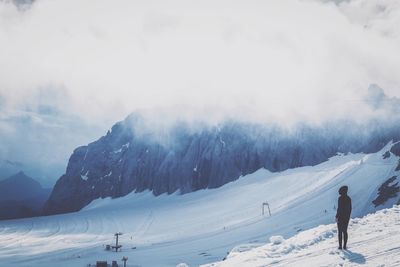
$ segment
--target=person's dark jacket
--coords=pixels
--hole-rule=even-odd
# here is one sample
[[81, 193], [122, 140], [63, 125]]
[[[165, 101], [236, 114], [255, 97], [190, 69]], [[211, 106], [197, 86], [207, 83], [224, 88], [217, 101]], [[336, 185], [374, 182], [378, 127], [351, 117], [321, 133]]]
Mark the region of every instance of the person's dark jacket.
[[338, 207], [337, 211], [336, 218], [338, 221], [339, 222], [348, 222], [350, 218], [352, 208], [351, 199], [347, 194], [342, 194], [338, 199]]

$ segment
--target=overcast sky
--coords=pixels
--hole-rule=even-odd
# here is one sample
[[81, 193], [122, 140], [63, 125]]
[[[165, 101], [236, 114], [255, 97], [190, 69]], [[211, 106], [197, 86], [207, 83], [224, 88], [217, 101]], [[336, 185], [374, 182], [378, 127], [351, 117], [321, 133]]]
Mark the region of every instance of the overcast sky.
[[345, 117], [360, 120], [379, 115], [376, 108], [371, 108], [369, 85], [375, 84], [384, 89], [388, 99], [400, 96], [400, 0], [355, 0], [334, 2], [313, 0], [223, 1], [170, 1], [154, 0], [142, 1], [120, 0], [38, 0], [30, 7], [17, 8], [9, 1], [0, 1], [0, 138], [0, 158], [32, 163], [65, 166], [72, 149], [95, 139], [114, 123], [136, 110], [162, 110], [162, 114], [187, 114], [204, 119], [220, 119], [228, 116], [262, 122], [278, 122], [285, 125], [290, 125], [299, 121], [318, 122]]

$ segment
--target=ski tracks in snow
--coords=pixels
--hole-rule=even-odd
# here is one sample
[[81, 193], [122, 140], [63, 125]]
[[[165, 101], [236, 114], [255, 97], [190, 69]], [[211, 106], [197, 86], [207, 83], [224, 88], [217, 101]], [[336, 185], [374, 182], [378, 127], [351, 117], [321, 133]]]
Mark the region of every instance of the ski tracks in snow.
[[136, 236], [141, 236], [145, 234], [147, 232], [154, 221], [154, 218], [153, 211], [150, 211], [146, 218], [139, 226], [135, 231], [134, 234]]

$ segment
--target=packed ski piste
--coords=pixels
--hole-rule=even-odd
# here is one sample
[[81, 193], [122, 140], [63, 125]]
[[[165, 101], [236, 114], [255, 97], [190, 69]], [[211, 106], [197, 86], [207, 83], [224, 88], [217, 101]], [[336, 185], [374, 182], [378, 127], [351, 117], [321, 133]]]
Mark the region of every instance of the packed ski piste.
[[[108, 198], [95, 200], [79, 212], [43, 217], [4, 221], [0, 221], [0, 258], [1, 266], [94, 266], [99, 261], [106, 261], [110, 264], [114, 261], [122, 267], [125, 256], [127, 266], [327, 266], [396, 266], [400, 264], [400, 208], [396, 205], [400, 199], [397, 194], [384, 197], [382, 185], [393, 188], [398, 182], [397, 178], [385, 184], [388, 179], [398, 176], [399, 157], [389, 152], [394, 144], [390, 143], [380, 151], [372, 154], [340, 154], [319, 165], [292, 169], [277, 173], [262, 169], [216, 189], [208, 189], [182, 195], [178, 193], [155, 197], [151, 192], [133, 193], [117, 199]], [[349, 239], [346, 250], [338, 250], [336, 218], [338, 191], [342, 185], [348, 186], [348, 194], [352, 199], [352, 211], [348, 229]], [[115, 233], [120, 233], [118, 253], [111, 248], [115, 243]], [[372, 204], [381, 198], [379, 205]]]

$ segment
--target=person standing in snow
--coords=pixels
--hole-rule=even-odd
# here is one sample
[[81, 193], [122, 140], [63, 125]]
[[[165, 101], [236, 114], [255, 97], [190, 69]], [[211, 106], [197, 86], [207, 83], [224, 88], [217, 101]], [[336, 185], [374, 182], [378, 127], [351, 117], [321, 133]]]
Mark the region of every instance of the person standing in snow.
[[[339, 249], [347, 249], [348, 234], [347, 231], [349, 221], [351, 213], [352, 208], [351, 199], [347, 194], [348, 190], [348, 186], [342, 186], [339, 190], [340, 197], [338, 199], [338, 206], [336, 216], [336, 220], [338, 228]], [[342, 245], [342, 236], [344, 241], [343, 244], [343, 248]]]

